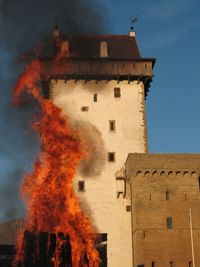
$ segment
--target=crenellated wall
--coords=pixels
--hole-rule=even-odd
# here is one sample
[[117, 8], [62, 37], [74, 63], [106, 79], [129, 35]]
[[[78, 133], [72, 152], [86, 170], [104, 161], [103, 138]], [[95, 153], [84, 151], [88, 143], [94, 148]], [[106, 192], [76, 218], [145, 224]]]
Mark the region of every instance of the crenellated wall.
[[141, 265], [148, 266], [165, 267], [187, 267], [191, 266], [192, 256], [189, 217], [189, 210], [191, 207], [192, 213], [195, 261], [196, 266], [200, 266], [200, 257], [199, 253], [200, 247], [200, 186], [199, 182], [200, 166], [200, 155], [156, 154], [136, 154], [129, 155], [126, 165], [126, 176], [131, 188], [132, 221], [133, 249], [134, 267]]

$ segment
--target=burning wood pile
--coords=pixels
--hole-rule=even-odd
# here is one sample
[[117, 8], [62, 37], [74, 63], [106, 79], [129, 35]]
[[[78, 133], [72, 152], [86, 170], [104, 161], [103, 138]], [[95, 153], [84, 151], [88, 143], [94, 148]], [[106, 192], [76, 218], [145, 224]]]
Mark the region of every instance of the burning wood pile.
[[[23, 262], [20, 260], [18, 263], [18, 267], [24, 266], [25, 267], [72, 267], [72, 248], [70, 243], [70, 239], [69, 235], [64, 235], [63, 233], [53, 234], [49, 234], [44, 232], [37, 235], [32, 234], [31, 232], [26, 230], [24, 233], [23, 244]], [[89, 260], [85, 256], [86, 262], [84, 263], [84, 259], [82, 259], [82, 263], [89, 267]]]

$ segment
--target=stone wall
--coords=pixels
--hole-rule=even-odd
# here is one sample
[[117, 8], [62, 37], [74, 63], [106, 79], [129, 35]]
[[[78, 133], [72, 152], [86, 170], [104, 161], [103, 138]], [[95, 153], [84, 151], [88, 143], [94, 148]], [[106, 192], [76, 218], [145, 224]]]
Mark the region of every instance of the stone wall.
[[189, 221], [189, 210], [191, 207], [192, 213], [194, 245], [195, 260], [196, 266], [200, 266], [200, 198], [199, 177], [200, 155], [150, 154], [139, 154], [130, 154], [126, 163], [126, 176], [131, 186], [132, 206], [133, 251], [134, 267], [142, 266], [149, 267], [191, 267], [192, 258], [191, 241]]
[[[50, 85], [51, 89], [50, 96], [53, 102], [62, 109], [64, 115], [69, 118], [70, 123], [79, 133], [86, 147], [88, 154], [88, 158], [83, 161], [76, 175], [74, 186], [80, 200], [81, 205], [86, 214], [90, 217], [97, 233], [107, 234], [107, 258], [109, 267], [132, 267], [132, 249], [131, 226], [131, 212], [128, 210], [130, 206], [130, 199], [126, 198], [123, 187], [123, 174], [118, 174], [124, 165], [128, 153], [135, 152], [141, 153], [146, 152], [146, 131], [144, 93], [144, 84], [139, 81], [130, 82], [124, 81], [119, 83], [116, 81], [101, 81], [69, 80], [66, 82], [63, 80], [52, 80]], [[84, 190], [78, 190], [78, 185], [81, 181], [84, 185]], [[114, 153], [113, 160], [109, 160], [109, 153]], [[115, 95], [115, 88], [121, 93], [116, 97]], [[111, 129], [110, 122], [115, 122], [114, 129]]]

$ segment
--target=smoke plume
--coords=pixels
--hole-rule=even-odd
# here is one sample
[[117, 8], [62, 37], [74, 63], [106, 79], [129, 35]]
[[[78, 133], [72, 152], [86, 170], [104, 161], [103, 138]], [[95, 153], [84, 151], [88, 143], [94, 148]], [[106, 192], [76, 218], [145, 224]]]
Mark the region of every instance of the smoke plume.
[[0, 91], [0, 128], [1, 132], [0, 147], [0, 165], [2, 174], [0, 178], [0, 221], [17, 218], [23, 214], [23, 207], [18, 198], [18, 190], [22, 175], [22, 173], [31, 168], [31, 164], [35, 155], [39, 148], [38, 139], [29, 129], [30, 122], [32, 119], [32, 113], [37, 112], [37, 107], [33, 101], [19, 109], [13, 108], [11, 102], [12, 88], [19, 73], [23, 65], [19, 60], [20, 55], [31, 49], [41, 41], [49, 40], [57, 19], [60, 30], [64, 33], [71, 34], [103, 33], [108, 30], [106, 20], [106, 12], [101, 4], [94, 0], [10, 0], [4, 0], [0, 2], [0, 36], [1, 40], [0, 45], [0, 82], [1, 86]]
[[93, 178], [96, 176], [100, 175], [104, 168], [106, 156], [106, 150], [104, 142], [102, 136], [101, 132], [92, 124], [88, 121], [76, 121], [75, 123], [75, 127], [74, 127], [81, 135], [85, 143], [85, 151], [87, 151], [87, 158], [85, 159], [81, 162], [79, 170], [81, 174], [85, 177], [89, 178]]

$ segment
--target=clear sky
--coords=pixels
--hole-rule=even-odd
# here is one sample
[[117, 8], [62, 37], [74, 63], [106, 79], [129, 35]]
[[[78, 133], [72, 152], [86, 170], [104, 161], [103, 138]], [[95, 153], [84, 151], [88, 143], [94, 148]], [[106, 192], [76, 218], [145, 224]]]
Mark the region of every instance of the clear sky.
[[200, 153], [200, 126], [199, 115], [200, 87], [199, 83], [200, 71], [200, 1], [196, 0], [111, 0], [104, 1], [110, 13], [112, 31], [117, 34], [127, 32], [130, 22], [131, 17], [137, 17], [138, 21], [135, 24], [136, 35], [140, 51], [143, 57], [155, 57], [157, 60], [154, 71], [155, 76], [151, 86], [149, 94], [146, 101], [147, 109], [148, 143], [150, 152], [169, 153]]
[[[200, 153], [200, 137], [199, 108], [200, 90], [199, 86], [200, 68], [200, 0], [195, 0], [99, 0], [104, 8], [108, 29], [106, 33], [115, 34], [128, 34], [131, 18], [139, 18], [135, 24], [136, 36], [141, 55], [145, 57], [153, 57], [157, 59], [154, 71], [155, 74], [146, 103], [147, 107], [147, 120], [149, 151], [163, 153]], [[0, 147], [0, 203], [4, 203], [4, 211], [0, 210], [0, 221], [7, 219], [21, 216], [23, 210], [18, 202], [18, 188], [24, 169], [30, 169], [37, 147], [35, 139], [25, 127], [24, 121], [28, 121], [25, 107], [20, 111], [11, 110], [10, 101], [10, 93], [13, 82], [12, 71], [15, 72], [15, 66], [13, 62], [12, 51], [0, 42], [0, 80], [1, 84], [0, 93], [0, 128], [1, 132]], [[16, 45], [20, 46], [29, 39], [30, 30], [34, 41], [38, 41], [38, 36], [43, 36], [41, 31], [34, 36], [36, 26], [25, 28], [26, 23], [23, 22], [23, 16], [18, 12], [23, 10], [16, 5], [14, 0], [0, 0], [0, 20], [4, 21], [6, 18], [14, 24], [7, 23], [8, 28], [3, 30], [8, 31], [8, 42], [12, 43], [13, 36], [19, 35], [22, 39], [15, 39]], [[52, 21], [43, 30], [50, 29], [55, 18], [54, 13], [51, 18], [42, 11], [41, 15], [45, 20], [37, 19], [39, 29], [48, 21]], [[24, 1], [20, 0], [19, 3], [28, 3], [24, 12], [29, 8], [29, 4], [44, 2], [44, 9], [48, 8], [44, 1]], [[86, 18], [77, 4], [78, 13], [82, 24]], [[32, 13], [33, 9], [31, 5], [29, 18], [35, 20]], [[3, 11], [11, 9], [10, 17]], [[17, 20], [12, 21], [13, 14], [17, 14]], [[18, 116], [24, 120], [17, 121]], [[39, 11], [36, 7], [34, 15]], [[17, 27], [12, 30], [17, 21]], [[66, 2], [79, 2], [69, 0]], [[4, 10], [1, 9], [4, 2]], [[98, 8], [93, 5], [93, 9]]]

